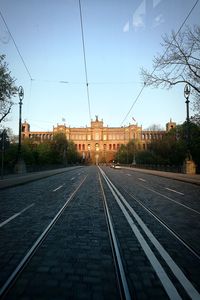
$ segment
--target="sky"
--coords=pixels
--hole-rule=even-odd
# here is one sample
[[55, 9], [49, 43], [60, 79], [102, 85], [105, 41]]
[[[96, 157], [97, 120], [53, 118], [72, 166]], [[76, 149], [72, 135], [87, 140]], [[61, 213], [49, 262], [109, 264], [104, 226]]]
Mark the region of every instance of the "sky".
[[[79, 0], [0, 0], [0, 11], [7, 25], [7, 29], [0, 15], [0, 53], [6, 55], [6, 61], [17, 86], [23, 86], [24, 92], [22, 111], [22, 120], [30, 123], [32, 131], [50, 131], [58, 124], [65, 124], [71, 127], [81, 127], [90, 126], [90, 119], [94, 120], [96, 115], [104, 121], [104, 125], [111, 127], [125, 126], [135, 122], [145, 129], [154, 124], [159, 124], [163, 129], [170, 118], [178, 124], [184, 122], [186, 115], [185, 101], [183, 92], [184, 85], [176, 86], [169, 90], [149, 87], [144, 89], [127, 117], [126, 116], [137, 97], [143, 85], [141, 74], [142, 66], [152, 72], [153, 68], [152, 63], [154, 56], [164, 51], [161, 45], [163, 35], [179, 29], [196, 0], [81, 0], [82, 15], [90, 110], [88, 103], [79, 4]], [[18, 133], [19, 113], [18, 96], [13, 98], [15, 104], [4, 126], [11, 128], [16, 135]], [[185, 26], [199, 24], [200, 6], [200, 0], [186, 22]]]

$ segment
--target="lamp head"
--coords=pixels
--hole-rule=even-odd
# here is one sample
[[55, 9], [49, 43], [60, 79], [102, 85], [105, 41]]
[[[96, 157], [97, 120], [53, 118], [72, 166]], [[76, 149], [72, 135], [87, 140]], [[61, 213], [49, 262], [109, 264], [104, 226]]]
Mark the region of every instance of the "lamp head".
[[188, 99], [190, 94], [191, 89], [189, 84], [186, 84], [184, 90], [184, 95], [186, 99]]
[[21, 100], [24, 98], [24, 91], [22, 86], [19, 86], [18, 91], [20, 101]]

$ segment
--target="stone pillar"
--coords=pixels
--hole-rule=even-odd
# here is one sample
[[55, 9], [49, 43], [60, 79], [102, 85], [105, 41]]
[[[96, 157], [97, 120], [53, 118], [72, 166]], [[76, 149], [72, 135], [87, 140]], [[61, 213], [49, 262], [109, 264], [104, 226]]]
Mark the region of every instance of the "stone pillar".
[[195, 174], [196, 174], [196, 166], [193, 160], [191, 159], [186, 158], [183, 165], [183, 173], [188, 174], [192, 174], [190, 175]]

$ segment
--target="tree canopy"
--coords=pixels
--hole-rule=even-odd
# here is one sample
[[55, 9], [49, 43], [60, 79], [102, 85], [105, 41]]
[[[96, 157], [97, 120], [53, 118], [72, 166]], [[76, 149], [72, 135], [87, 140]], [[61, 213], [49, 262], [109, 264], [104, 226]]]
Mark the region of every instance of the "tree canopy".
[[200, 26], [194, 26], [192, 27], [187, 27], [185, 31], [180, 32], [176, 33], [172, 31], [170, 35], [163, 36], [163, 41], [161, 45], [164, 49], [163, 54], [159, 54], [154, 57], [153, 64], [153, 72], [150, 72], [143, 68], [142, 67], [141, 73], [144, 84], [148, 86], [170, 88], [176, 84], [187, 83], [191, 86], [194, 99], [194, 107], [200, 114], [200, 107], [199, 103], [200, 99]]
[[3, 121], [10, 112], [13, 105], [12, 97], [16, 95], [17, 91], [17, 87], [15, 85], [15, 80], [12, 76], [11, 78], [11, 73], [8, 69], [8, 65], [5, 61], [5, 57], [4, 55], [0, 55], [0, 123]]

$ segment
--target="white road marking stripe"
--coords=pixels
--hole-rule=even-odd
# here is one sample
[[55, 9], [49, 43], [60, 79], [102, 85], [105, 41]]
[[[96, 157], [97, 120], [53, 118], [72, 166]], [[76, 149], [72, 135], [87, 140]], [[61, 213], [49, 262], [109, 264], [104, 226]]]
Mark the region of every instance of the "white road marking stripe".
[[62, 185], [53, 190], [53, 192], [57, 191], [58, 190], [64, 186]]
[[200, 212], [196, 211], [198, 210], [193, 209], [188, 206], [181, 203], [175, 200], [170, 198], [170, 197], [165, 196], [167, 195], [163, 195], [163, 194], [156, 191], [152, 189], [148, 188], [144, 186], [143, 187], [143, 188], [153, 192], [154, 193], [159, 195], [169, 200], [170, 201], [171, 201], [181, 206], [185, 207], [185, 208], [194, 212], [200, 215]]
[[126, 174], [127, 176], [131, 176], [131, 174]]
[[180, 192], [177, 191], [169, 188], [165, 188], [165, 189], [173, 192], [181, 195], [184, 195], [184, 193]]
[[32, 204], [28, 206], [22, 210], [18, 213], [15, 214], [6, 220], [4, 222], [0, 223], [0, 228], [7, 224], [8, 223], [12, 220], [19, 216], [20, 215], [27, 210], [33, 206], [34, 206], [34, 203], [32, 203]]
[[142, 178], [137, 178], [141, 181], [146, 182], [146, 180]]
[[69, 197], [63, 206], [56, 215], [46, 228], [42, 233], [37, 239], [20, 262], [15, 269], [8, 278], [4, 284], [0, 289], [0, 299], [5, 292], [8, 288], [11, 283], [15, 280], [17, 275], [20, 272], [27, 262], [28, 260], [37, 248], [40, 243], [41, 243], [43, 239], [48, 233], [48, 232], [53, 226], [59, 218], [62, 213], [68, 204], [75, 195], [86, 179], [87, 177], [86, 175], [85, 177], [79, 185], [75, 190]]
[[119, 249], [114, 229], [112, 224], [111, 217], [107, 203], [106, 197], [104, 191], [100, 174], [99, 172], [99, 178], [100, 184], [102, 191], [104, 202], [106, 212], [110, 229], [110, 233], [112, 237], [113, 241], [113, 246], [115, 250], [116, 255], [116, 259], [118, 263], [120, 274], [121, 280], [124, 288], [125, 298], [127, 300], [131, 299], [131, 298], [127, 282], [123, 265], [121, 258]]
[[[171, 257], [155, 237], [142, 220], [138, 215], [128, 203], [123, 196], [114, 185], [107, 177], [103, 171], [101, 171], [106, 181], [111, 187], [111, 191], [117, 202], [119, 206], [124, 208], [125, 212], [122, 209], [124, 215], [128, 215], [127, 220], [141, 245], [148, 258], [155, 270], [160, 275], [159, 277], [166, 291], [171, 299], [181, 299], [176, 289], [166, 274], [166, 278], [164, 280], [165, 272], [163, 268], [158, 267], [160, 263], [158, 262], [156, 256], [154, 260], [154, 258], [148, 248], [149, 246], [146, 248], [146, 242], [136, 226], [126, 210], [124, 206], [125, 205], [150, 240], [159, 252], [162, 257], [170, 268], [185, 290], [191, 298], [196, 300], [200, 299], [200, 295], [199, 293], [185, 275], [176, 263], [175, 263]], [[119, 195], [120, 199], [116, 196]], [[124, 205], [120, 202], [123, 201]]]
[[130, 216], [121, 201], [118, 196], [120, 194], [118, 191], [108, 178], [105, 177], [106, 175], [102, 173], [102, 174], [110, 189], [116, 201], [121, 209], [129, 224], [137, 239], [154, 269], [158, 276], [166, 292], [171, 300], [181, 300], [181, 298], [172, 282], [169, 278], [162, 266], [156, 257], [147, 243]]
[[70, 179], [71, 181], [75, 179], [75, 177], [73, 177]]

